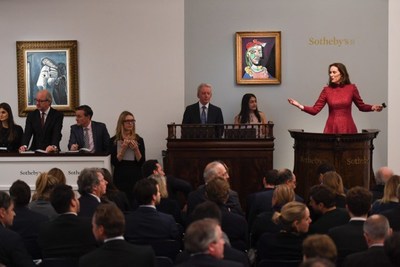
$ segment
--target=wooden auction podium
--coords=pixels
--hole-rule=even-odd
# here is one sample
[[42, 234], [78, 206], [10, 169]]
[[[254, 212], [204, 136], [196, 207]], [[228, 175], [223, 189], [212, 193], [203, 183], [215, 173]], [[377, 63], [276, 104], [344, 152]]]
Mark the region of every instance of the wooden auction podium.
[[310, 187], [319, 183], [318, 179], [317, 168], [321, 163], [327, 162], [333, 164], [338, 172], [342, 177], [345, 188], [350, 188], [354, 186], [362, 186], [368, 189], [374, 182], [374, 177], [372, 165], [374, 144], [373, 146], [373, 140], [378, 134], [380, 130], [363, 130], [362, 133], [350, 134], [336, 134], [308, 133], [301, 130], [289, 130], [290, 134], [294, 139], [294, 170], [297, 180], [297, 185], [296, 192], [307, 199]]
[[204, 184], [203, 171], [206, 165], [210, 162], [216, 160], [221, 160], [226, 163], [229, 169], [230, 181], [231, 189], [237, 191], [244, 209], [246, 205], [245, 201], [248, 194], [256, 191], [261, 188], [262, 170], [273, 168], [273, 153], [274, 149], [273, 122], [267, 124], [259, 125], [235, 125], [231, 124], [217, 125], [192, 125], [170, 124], [168, 126], [167, 149], [164, 154], [164, 168], [166, 173], [181, 178], [190, 182], [195, 190], [199, 185]]

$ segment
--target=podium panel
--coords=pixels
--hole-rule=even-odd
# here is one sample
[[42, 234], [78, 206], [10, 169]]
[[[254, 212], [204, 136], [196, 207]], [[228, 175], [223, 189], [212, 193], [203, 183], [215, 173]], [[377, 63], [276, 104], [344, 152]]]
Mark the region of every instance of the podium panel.
[[291, 137], [295, 139], [294, 147], [294, 170], [297, 180], [297, 185], [296, 192], [307, 200], [310, 187], [319, 183], [317, 169], [319, 165], [326, 162], [334, 165], [337, 172], [341, 175], [345, 189], [355, 186], [362, 186], [369, 189], [370, 185], [374, 183], [374, 177], [372, 165], [373, 159], [373, 148], [374, 150], [373, 140], [378, 134], [380, 130], [365, 130], [361, 133], [353, 134], [334, 134], [312, 133], [303, 132], [303, 130], [289, 130]]

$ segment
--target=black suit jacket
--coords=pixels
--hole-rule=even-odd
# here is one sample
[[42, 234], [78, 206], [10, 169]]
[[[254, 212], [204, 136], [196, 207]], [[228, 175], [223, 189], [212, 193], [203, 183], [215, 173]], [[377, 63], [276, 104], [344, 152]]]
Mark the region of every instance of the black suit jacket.
[[314, 223], [314, 220], [310, 226], [309, 233], [310, 234], [327, 234], [329, 230], [330, 229], [334, 227], [346, 224], [349, 222], [350, 218], [347, 211], [345, 209], [337, 208], [335, 210], [329, 211], [319, 217]]
[[329, 230], [328, 234], [334, 241], [338, 251], [337, 266], [342, 266], [343, 261], [346, 256], [350, 254], [366, 250], [368, 247], [364, 237], [363, 229], [364, 221], [356, 220], [358, 221], [351, 221], [346, 224], [332, 228]]
[[243, 267], [244, 265], [240, 263], [227, 260], [220, 260], [208, 254], [198, 254], [191, 256], [188, 260], [178, 265], [175, 266], [180, 267], [238, 267], [242, 266]]
[[392, 228], [393, 231], [400, 231], [400, 206], [399, 206], [392, 209], [387, 210], [382, 212], [381, 215], [385, 216], [388, 220], [391, 228]]
[[10, 229], [18, 233], [22, 237], [25, 246], [28, 252], [33, 259], [41, 259], [41, 252], [37, 240], [38, 239], [40, 226], [44, 223], [49, 221], [48, 217], [42, 214], [35, 212], [31, 210], [27, 207], [19, 207], [19, 206], [14, 209], [16, 215], [14, 219], [13, 224]]
[[[197, 101], [197, 103], [187, 106], [184, 113], [183, 117], [182, 124], [201, 124], [200, 111], [199, 104]], [[220, 108], [210, 103], [208, 108], [207, 119], [207, 123], [210, 124], [224, 124], [224, 122], [222, 112]]]
[[22, 238], [18, 234], [8, 229], [4, 228], [4, 227], [0, 222], [0, 262], [6, 266], [21, 267], [31, 267], [35, 266], [30, 256], [26, 250]]
[[384, 250], [383, 246], [373, 246], [368, 249], [368, 250], [352, 254], [347, 256], [344, 262], [343, 266], [348, 267], [358, 266], [367, 267], [395, 267], [391, 263], [389, 259]]
[[79, 266], [84, 267], [92, 266], [101, 267], [110, 267], [108, 266], [119, 267], [133, 266], [142, 267], [150, 267], [155, 266], [155, 256], [153, 251], [151, 247], [147, 246], [142, 246], [134, 245], [129, 243], [124, 240], [112, 240], [105, 243], [99, 248], [81, 257], [79, 261]]
[[136, 211], [126, 214], [125, 219], [126, 217], [125, 237], [128, 241], [131, 240], [149, 240], [170, 239], [181, 240], [181, 234], [175, 221], [172, 215], [162, 213], [151, 207], [146, 207], [140, 206]]
[[92, 233], [91, 219], [84, 217], [79, 217], [73, 214], [62, 214], [53, 220], [47, 223], [43, 224], [40, 230], [38, 242], [42, 250], [43, 257], [47, 258], [56, 257], [78, 258], [96, 248], [96, 242]]
[[245, 217], [234, 213], [230, 212], [227, 207], [223, 205], [218, 205], [221, 211], [222, 219], [221, 223], [221, 227], [228, 237], [232, 246], [233, 247], [239, 250], [244, 251], [248, 249], [248, 226]]
[[49, 112], [46, 119], [45, 124], [43, 128], [41, 126], [41, 118], [40, 111], [37, 109], [29, 113], [26, 120], [25, 129], [22, 141], [22, 145], [29, 146], [30, 139], [33, 137], [32, 143], [29, 149], [32, 150], [41, 149], [45, 150], [47, 146], [51, 145], [55, 145], [59, 149], [59, 144], [62, 137], [61, 131], [62, 131], [63, 122], [64, 114], [52, 108], [50, 108]]
[[97, 207], [100, 203], [95, 197], [87, 193], [85, 193], [81, 195], [79, 199], [80, 205], [80, 210], [78, 214], [79, 216], [83, 217], [87, 217], [92, 218], [93, 215]]
[[[91, 121], [91, 125], [92, 129], [94, 146], [94, 152], [100, 152], [109, 153], [110, 147], [109, 149], [110, 141], [110, 136], [107, 129], [105, 124], [100, 122]], [[69, 150], [73, 144], [78, 144], [79, 148], [84, 148], [84, 132], [83, 127], [75, 124], [71, 126], [70, 133], [70, 137], [68, 145]]]

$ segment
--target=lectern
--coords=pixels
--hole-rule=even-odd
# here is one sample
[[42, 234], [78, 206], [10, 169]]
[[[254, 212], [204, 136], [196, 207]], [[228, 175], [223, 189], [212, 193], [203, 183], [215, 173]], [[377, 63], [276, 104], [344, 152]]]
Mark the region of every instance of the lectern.
[[327, 162], [333, 164], [337, 172], [341, 175], [345, 187], [350, 188], [354, 186], [362, 186], [368, 189], [374, 182], [373, 168], [372, 166], [374, 145], [373, 142], [380, 130], [373, 129], [369, 130], [363, 130], [362, 133], [350, 134], [336, 134], [308, 133], [301, 130], [289, 130], [290, 135], [294, 138], [294, 170], [297, 180], [297, 185], [296, 192], [308, 200], [308, 193], [311, 186], [319, 183], [318, 179], [317, 168], [320, 164]]
[[245, 202], [247, 195], [260, 189], [262, 185], [262, 170], [268, 170], [273, 168], [273, 157], [274, 145], [273, 128], [274, 124], [270, 121], [268, 124], [250, 125], [236, 125], [232, 124], [216, 125], [194, 125], [168, 124], [167, 150], [164, 154], [164, 167], [167, 173], [186, 180], [190, 182], [194, 188], [204, 183], [203, 174], [203, 170], [208, 163], [215, 160], [221, 160], [225, 162], [229, 168], [230, 182], [232, 189], [238, 192], [243, 208], [247, 205]]

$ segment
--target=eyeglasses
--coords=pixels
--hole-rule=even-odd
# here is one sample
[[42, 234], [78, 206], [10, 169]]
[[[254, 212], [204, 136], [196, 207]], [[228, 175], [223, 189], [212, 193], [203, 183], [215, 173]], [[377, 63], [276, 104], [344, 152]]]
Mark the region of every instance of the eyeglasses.
[[44, 99], [46, 100], [35, 99], [35, 101], [41, 103], [49, 101], [50, 100]]
[[131, 124], [135, 123], [137, 121], [135, 120], [123, 120], [123, 123], [127, 123], [128, 125], [128, 123]]

